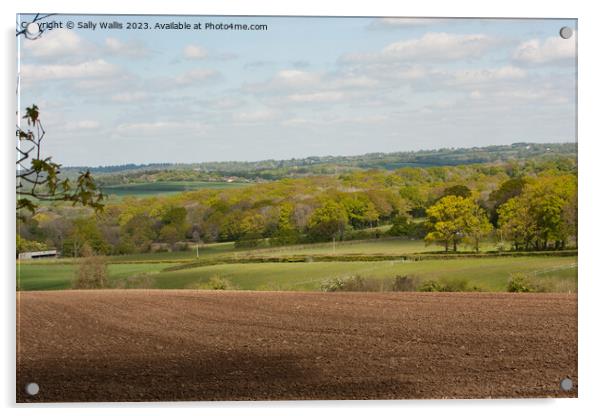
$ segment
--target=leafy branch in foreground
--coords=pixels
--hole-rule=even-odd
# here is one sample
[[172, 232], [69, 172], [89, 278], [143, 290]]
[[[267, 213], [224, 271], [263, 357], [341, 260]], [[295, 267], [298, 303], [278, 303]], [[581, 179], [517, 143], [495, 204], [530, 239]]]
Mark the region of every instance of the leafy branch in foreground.
[[81, 172], [75, 181], [59, 177], [61, 164], [53, 162], [50, 157], [42, 158], [41, 153], [41, 144], [45, 135], [45, 131], [40, 120], [39, 108], [35, 104], [27, 108], [23, 117], [28, 122], [25, 130], [18, 126], [16, 130], [17, 143], [16, 180], [16, 190], [17, 198], [16, 207], [18, 216], [21, 209], [26, 209], [33, 213], [38, 207], [36, 201], [66, 201], [91, 207], [98, 211], [104, 207], [103, 201], [105, 196], [98, 188], [89, 171]]

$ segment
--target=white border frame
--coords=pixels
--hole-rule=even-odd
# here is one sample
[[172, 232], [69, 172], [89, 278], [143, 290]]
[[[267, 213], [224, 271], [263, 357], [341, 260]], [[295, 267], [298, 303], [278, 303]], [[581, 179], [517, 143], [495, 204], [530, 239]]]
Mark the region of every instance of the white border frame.
[[[0, 251], [3, 257], [2, 295], [1, 348], [0, 406], [8, 407], [8, 414], [28, 414], [40, 412], [50, 415], [80, 415], [84, 409], [89, 414], [106, 415], [108, 408], [118, 408], [118, 413], [153, 415], [162, 415], [167, 411], [187, 415], [203, 413], [219, 414], [244, 413], [254, 415], [324, 413], [340, 411], [350, 414], [417, 412], [432, 414], [444, 412], [448, 415], [496, 414], [542, 411], [547, 414], [594, 413], [595, 408], [602, 408], [599, 379], [602, 375], [599, 357], [602, 351], [599, 332], [601, 277], [595, 262], [601, 231], [598, 209], [601, 205], [600, 186], [601, 131], [598, 101], [601, 96], [599, 76], [602, 72], [599, 43], [602, 39], [602, 17], [595, 12], [595, 1], [564, 1], [528, 2], [521, 0], [499, 0], [494, 3], [474, 0], [399, 2], [376, 0], [357, 2], [341, 0], [291, 0], [287, 1], [267, 0], [202, 0], [195, 2], [181, 0], [133, 2], [126, 3], [121, 0], [107, 0], [97, 3], [67, 0], [42, 1], [38, 0], [21, 0], [12, 4], [2, 3], [3, 55], [2, 112], [5, 139], [2, 154], [5, 162], [2, 167], [1, 194], [5, 196], [1, 205], [3, 237], [0, 241]], [[402, 16], [455, 17], [527, 17], [579, 18], [579, 32], [579, 203], [580, 207], [579, 262], [579, 399], [477, 400], [430, 401], [258, 402], [113, 404], [15, 405], [15, 298], [14, 225], [14, 152], [13, 147], [16, 67], [14, 59], [16, 54], [14, 35], [16, 13], [17, 12], [107, 13], [257, 15]]]

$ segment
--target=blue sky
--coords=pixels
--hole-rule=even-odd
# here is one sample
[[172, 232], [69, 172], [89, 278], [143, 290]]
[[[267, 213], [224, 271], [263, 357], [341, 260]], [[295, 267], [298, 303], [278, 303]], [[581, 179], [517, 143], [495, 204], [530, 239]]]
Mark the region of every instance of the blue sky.
[[267, 24], [268, 31], [118, 30], [52, 29], [34, 41], [20, 37], [20, 109], [34, 102], [40, 107], [47, 134], [43, 151], [63, 164], [93, 166], [132, 163], [281, 159], [314, 155], [341, 155], [511, 143], [520, 141], [549, 142], [576, 141], [576, 35], [566, 41], [557, 34], [562, 25], [577, 29], [575, 20], [431, 19], [258, 17], [72, 16], [51, 16], [47, 21], [99, 22], [106, 21], [161, 23], [178, 22]]

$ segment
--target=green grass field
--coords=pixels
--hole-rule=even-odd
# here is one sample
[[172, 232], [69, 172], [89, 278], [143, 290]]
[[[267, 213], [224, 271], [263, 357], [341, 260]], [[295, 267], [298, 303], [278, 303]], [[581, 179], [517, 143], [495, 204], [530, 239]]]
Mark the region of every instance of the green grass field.
[[[470, 287], [475, 286], [484, 291], [504, 291], [511, 272], [525, 272], [541, 281], [549, 282], [554, 291], [573, 292], [577, 290], [577, 278], [576, 257], [514, 257], [510, 258], [476, 258], [415, 261], [343, 262], [223, 264], [172, 271], [164, 271], [174, 263], [147, 263], [109, 264], [109, 280], [118, 287], [130, 287], [127, 280], [141, 276], [145, 278], [145, 287], [165, 289], [199, 288], [213, 276], [227, 279], [238, 288], [245, 290], [320, 290], [321, 284], [327, 279], [357, 275], [371, 279], [391, 279], [398, 275], [412, 275], [420, 281], [435, 280], [443, 282], [464, 279]], [[72, 264], [32, 263], [23, 263], [17, 271], [20, 290], [52, 290], [69, 288], [77, 267]]]
[[180, 192], [193, 191], [201, 189], [221, 189], [238, 188], [250, 185], [246, 183], [224, 182], [185, 181], [166, 181], [164, 182], [142, 183], [108, 186], [102, 188], [102, 191], [111, 197], [121, 198], [126, 196], [145, 197], [172, 194]]
[[[28, 264], [23, 264], [17, 267], [17, 287], [21, 290], [52, 290], [69, 289], [75, 276], [76, 266], [72, 264], [50, 264], [52, 263], [40, 264], [30, 263]], [[131, 264], [111, 264], [108, 266], [109, 272], [109, 280], [113, 283], [121, 281], [125, 281], [129, 278], [145, 274], [150, 274], [158, 272], [171, 264], [151, 263], [133, 263]]]
[[[202, 265], [189, 264], [197, 260], [196, 250], [138, 254], [108, 257], [109, 267], [109, 281], [113, 287], [142, 287], [168, 289], [203, 287], [213, 276], [227, 279], [236, 287], [245, 290], [319, 290], [326, 279], [360, 276], [367, 279], [392, 279], [398, 275], [412, 275], [417, 281], [436, 280], [441, 282], [462, 279], [470, 286], [489, 291], [504, 291], [511, 274], [517, 272], [527, 273], [534, 279], [547, 283], [552, 290], [562, 292], [577, 291], [577, 261], [575, 256], [564, 257], [542, 256], [442, 259], [415, 261], [388, 260], [374, 261], [357, 261], [353, 258], [340, 261], [335, 258], [327, 262], [311, 261], [311, 256], [341, 256], [358, 254], [363, 256], [400, 255], [440, 250], [435, 246], [426, 247], [421, 240], [385, 239], [370, 240], [326, 243], [255, 249], [237, 249], [232, 242], [205, 244], [199, 247], [199, 260], [223, 264]], [[22, 290], [53, 290], [70, 288], [77, 266], [74, 259], [20, 261], [18, 265], [18, 287]], [[267, 257], [272, 258], [284, 258], [293, 255], [310, 256], [304, 263], [244, 263], [247, 258]], [[177, 266], [187, 264], [191, 267], [179, 270], [169, 270]], [[485, 244], [483, 250], [493, 250], [493, 244]]]
[[[436, 246], [426, 246], [421, 240], [410, 240], [391, 238], [372, 240], [362, 240], [331, 243], [322, 243], [252, 249], [236, 248], [233, 242], [212, 243], [199, 245], [198, 258], [202, 260], [207, 260], [223, 258], [243, 259], [247, 257], [274, 257], [292, 255], [324, 255], [328, 256], [347, 255], [401, 255], [414, 253], [435, 252], [441, 249]], [[108, 259], [110, 263], [146, 262], [166, 262], [177, 263], [197, 260], [196, 248], [184, 251], [161, 252], [110, 256]], [[53, 264], [60, 263], [64, 264], [73, 262], [74, 258], [63, 258], [56, 260], [38, 260], [31, 262], [23, 262], [23, 264]], [[485, 243], [482, 250], [490, 250], [494, 248], [493, 244]], [[460, 252], [471, 252], [460, 247]]]
[[[294, 255], [390, 255], [402, 255], [406, 254], [443, 251], [437, 246], [426, 246], [422, 240], [409, 240], [397, 238], [381, 238], [383, 239], [347, 241], [332, 243], [332, 242], [252, 249], [236, 248], [234, 244], [230, 242], [206, 244], [199, 246], [199, 258], [208, 259], [220, 256], [231, 256], [235, 258], [243, 258], [247, 256], [258, 257], [268, 257]], [[177, 252], [151, 253], [117, 256], [111, 258], [111, 262], [128, 261], [163, 261], [192, 260], [196, 259], [196, 249], [187, 251]], [[483, 243], [482, 251], [494, 250], [494, 245], [490, 243]], [[471, 253], [471, 250], [460, 247], [459, 253]]]
[[470, 287], [475, 286], [486, 291], [504, 291], [511, 273], [522, 272], [544, 279], [556, 280], [569, 290], [575, 291], [577, 274], [576, 257], [523, 257], [521, 258], [497, 258], [441, 260], [429, 260], [413, 262], [392, 261], [370, 262], [339, 262], [228, 264], [215, 265], [182, 270], [161, 272], [154, 276], [155, 286], [159, 288], [193, 288], [205, 283], [212, 277], [216, 276], [227, 279], [240, 289], [251, 290], [320, 290], [321, 283], [326, 279], [358, 275], [365, 278], [389, 279], [399, 275], [412, 275], [420, 281], [431, 280], [443, 281], [458, 279], [465, 279]]
[[[291, 255], [295, 254], [310, 255], [346, 255], [351, 254], [374, 255], [378, 254], [389, 255], [398, 255], [427, 252], [439, 251], [442, 249], [437, 246], [426, 246], [423, 240], [410, 240], [394, 238], [384, 238], [373, 240], [362, 240], [338, 242], [334, 244], [332, 242], [302, 245], [277, 247], [253, 250], [253, 255]], [[494, 250], [494, 245], [489, 243], [484, 243], [481, 251]], [[471, 250], [460, 247], [459, 252], [472, 252]]]

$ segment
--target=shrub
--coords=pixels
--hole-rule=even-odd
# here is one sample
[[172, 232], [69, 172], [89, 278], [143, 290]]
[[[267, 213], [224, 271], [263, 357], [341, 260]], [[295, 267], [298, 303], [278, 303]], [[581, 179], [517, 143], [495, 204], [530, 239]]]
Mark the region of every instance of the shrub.
[[385, 291], [385, 282], [381, 279], [367, 279], [357, 275], [348, 277], [329, 279], [321, 283], [321, 290], [328, 292], [342, 291], [353, 292], [374, 292]]
[[79, 265], [76, 273], [76, 277], [71, 286], [75, 289], [98, 289], [108, 287], [108, 282], [107, 278], [108, 274], [108, 266], [105, 258], [101, 256], [95, 256], [89, 246], [85, 245], [84, 246], [81, 251], [82, 257], [79, 261]]
[[322, 282], [321, 285], [321, 290], [325, 292], [331, 292], [340, 291], [343, 289], [344, 285], [344, 280], [341, 278], [331, 278], [333, 279], [328, 279]]
[[533, 286], [530, 283], [526, 274], [522, 273], [513, 273], [510, 277], [507, 287], [507, 291], [510, 292], [520, 293], [521, 292], [533, 292], [534, 290]]
[[441, 283], [442, 291], [447, 292], [464, 292], [471, 291], [468, 286], [468, 281], [465, 279], [458, 278], [454, 279], [444, 279]]
[[391, 289], [393, 291], [416, 291], [418, 285], [417, 282], [418, 279], [413, 276], [399, 276], [399, 275], [394, 278]]
[[424, 292], [466, 292], [481, 291], [482, 289], [476, 286], [469, 287], [468, 281], [466, 279], [458, 278], [452, 279], [443, 279], [440, 281], [432, 280], [426, 281], [420, 286], [418, 290]]
[[212, 276], [207, 283], [201, 286], [201, 288], [216, 290], [233, 290], [238, 289], [232, 282], [225, 278], [218, 276]]
[[419, 287], [419, 291], [424, 292], [439, 292], [443, 291], [443, 286], [438, 282], [434, 280], [429, 280], [424, 282], [423, 282], [421, 286]]
[[366, 283], [365, 279], [360, 276], [352, 276], [343, 280], [343, 285], [342, 291], [366, 291]]
[[387, 235], [392, 236], [414, 238], [421, 239], [426, 236], [427, 232], [426, 224], [423, 222], [414, 222], [410, 220], [407, 216], [397, 216], [393, 221], [392, 226], [386, 233]]
[[48, 246], [44, 243], [36, 241], [26, 239], [17, 234], [16, 239], [16, 250], [18, 254], [22, 252], [37, 251], [41, 251], [48, 250]]

